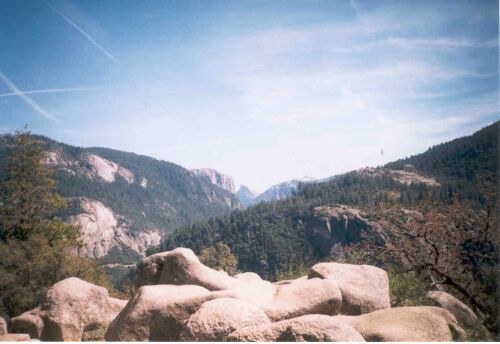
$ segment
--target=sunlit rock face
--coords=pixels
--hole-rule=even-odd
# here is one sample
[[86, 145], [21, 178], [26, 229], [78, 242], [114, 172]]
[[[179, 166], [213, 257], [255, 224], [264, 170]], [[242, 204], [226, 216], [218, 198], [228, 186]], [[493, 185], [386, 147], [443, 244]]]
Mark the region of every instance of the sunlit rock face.
[[213, 169], [209, 168], [201, 168], [199, 169], [192, 169], [191, 172], [198, 176], [205, 177], [209, 179], [211, 183], [220, 187], [223, 189], [235, 194], [235, 186], [233, 178], [229, 176], [223, 174]]
[[77, 201], [83, 212], [70, 218], [70, 223], [80, 226], [82, 235], [81, 239], [83, 243], [82, 247], [78, 249], [79, 255], [94, 258], [100, 258], [105, 256], [114, 247], [121, 247], [126, 246], [142, 256], [149, 247], [159, 246], [161, 237], [158, 231], [141, 231], [132, 233], [129, 228], [129, 224], [125, 218], [116, 214], [102, 203], [98, 201], [86, 198], [82, 198]]

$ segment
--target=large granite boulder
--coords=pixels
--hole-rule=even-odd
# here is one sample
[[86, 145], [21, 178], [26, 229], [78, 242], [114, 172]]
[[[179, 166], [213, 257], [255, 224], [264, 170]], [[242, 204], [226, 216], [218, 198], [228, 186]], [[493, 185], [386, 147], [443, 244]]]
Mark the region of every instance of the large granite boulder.
[[179, 286], [173, 285], [158, 285], [154, 286], [144, 286], [140, 288], [126, 306], [109, 326], [105, 336], [106, 341], [178, 341], [188, 318], [199, 309], [202, 304], [219, 296], [200, 286], [190, 285]]
[[231, 341], [269, 342], [274, 341], [288, 341], [292, 342], [303, 341], [313, 341], [342, 342], [352, 341], [363, 342], [364, 338], [355, 330], [350, 326], [331, 317], [326, 315], [310, 314], [287, 320], [266, 324], [249, 326], [235, 331], [229, 335], [227, 339]]
[[185, 285], [197, 285], [205, 288], [210, 291], [219, 291], [226, 296], [243, 300], [262, 308], [273, 321], [286, 319], [306, 314], [314, 313], [331, 315], [340, 313], [341, 301], [341, 295], [335, 281], [331, 279], [299, 279], [282, 284], [275, 284], [263, 280], [255, 274], [241, 274], [235, 278], [223, 272], [214, 270], [202, 264], [191, 250], [183, 248], [178, 248], [171, 251], [161, 253], [145, 258], [138, 266], [137, 285], [142, 285], [147, 283], [158, 284]]
[[334, 280], [314, 278], [312, 279], [298, 279], [290, 283], [275, 286], [276, 293], [271, 303], [263, 306], [264, 310], [271, 320], [276, 321], [293, 318], [303, 315], [310, 314], [319, 314], [332, 315], [339, 314], [342, 302], [342, 297], [339, 289]]
[[159, 253], [145, 258], [138, 265], [136, 275], [136, 286], [156, 284], [189, 285], [196, 285], [201, 286], [211, 291], [230, 289], [233, 283], [238, 280], [229, 276], [227, 273], [214, 270], [202, 264], [192, 250], [184, 248], [177, 248], [171, 251]]
[[222, 341], [226, 339], [229, 334], [238, 329], [253, 325], [261, 325], [270, 324], [271, 322], [263, 310], [252, 304], [245, 301], [231, 298], [220, 298], [211, 301], [205, 302], [196, 313], [192, 315], [187, 323], [185, 332], [181, 335], [183, 340], [194, 341]]
[[316, 277], [335, 281], [339, 288], [342, 295], [342, 314], [353, 315], [357, 315], [383, 309], [390, 308], [390, 304], [389, 283], [387, 274], [383, 269], [368, 265], [358, 265], [334, 263], [320, 263], [315, 265], [310, 269], [309, 278]]
[[106, 289], [89, 283], [77, 278], [72, 277], [61, 281], [55, 284], [48, 290], [44, 301], [40, 307], [12, 319], [12, 331], [28, 333], [34, 338], [50, 341], [80, 341], [84, 331], [98, 327], [106, 327], [115, 317], [123, 306], [123, 302], [110, 298]]
[[27, 333], [32, 338], [41, 338], [42, 332], [44, 326], [41, 312], [39, 307], [38, 307], [11, 319], [11, 332], [16, 333]]
[[379, 341], [383, 342], [392, 341], [402, 342], [407, 341], [421, 341], [434, 342], [443, 341], [450, 342], [456, 340], [464, 340], [466, 337], [464, 330], [462, 329], [453, 315], [444, 309], [437, 307], [423, 306], [425, 307], [400, 307], [380, 310], [357, 316], [334, 316], [333, 318], [351, 326], [361, 334], [366, 341]]
[[427, 295], [428, 298], [436, 302], [441, 307], [449, 311], [467, 331], [470, 338], [468, 339], [479, 339], [488, 340], [492, 338], [491, 334], [482, 324], [475, 313], [465, 304], [450, 294], [443, 291], [430, 291]]

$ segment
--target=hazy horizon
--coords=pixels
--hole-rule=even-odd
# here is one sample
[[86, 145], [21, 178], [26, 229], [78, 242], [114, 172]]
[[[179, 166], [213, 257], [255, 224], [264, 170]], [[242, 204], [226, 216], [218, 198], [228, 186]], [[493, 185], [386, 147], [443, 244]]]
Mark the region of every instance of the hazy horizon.
[[374, 166], [422, 152], [432, 145], [470, 134], [498, 119], [498, 2], [444, 2], [424, 1], [417, 3], [390, 1], [350, 1], [143, 1], [2, 1], [0, 15], [0, 133], [13, 132], [28, 124], [30, 131], [68, 144], [87, 147], [98, 146], [133, 152], [173, 162], [187, 168], [210, 167], [235, 178], [236, 183], [246, 185], [261, 192], [272, 185], [299, 177], [323, 178], [365, 166]]

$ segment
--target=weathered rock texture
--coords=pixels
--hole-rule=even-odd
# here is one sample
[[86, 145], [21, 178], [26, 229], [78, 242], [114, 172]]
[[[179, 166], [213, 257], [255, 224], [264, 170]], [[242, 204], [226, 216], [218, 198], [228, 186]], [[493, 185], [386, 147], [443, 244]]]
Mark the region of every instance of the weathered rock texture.
[[12, 319], [12, 331], [28, 333], [34, 338], [52, 341], [79, 341], [85, 330], [97, 327], [106, 327], [116, 316], [124, 305], [123, 301], [110, 298], [106, 289], [89, 283], [77, 278], [68, 278], [53, 285], [47, 292], [45, 301], [40, 307]]
[[196, 341], [224, 341], [228, 335], [238, 329], [254, 325], [266, 325], [271, 323], [267, 315], [258, 307], [248, 302], [232, 298], [221, 298], [205, 302], [196, 313], [192, 315], [187, 323], [185, 332], [181, 336], [183, 340]]
[[83, 213], [71, 217], [70, 222], [80, 227], [82, 234], [82, 247], [78, 249], [78, 254], [82, 256], [98, 258], [104, 257], [114, 247], [127, 247], [139, 254], [143, 255], [147, 248], [159, 245], [161, 237], [158, 231], [141, 231], [133, 234], [129, 229], [128, 221], [123, 217], [115, 213], [101, 202], [86, 198], [81, 198], [72, 202], [77, 202]]
[[25, 333], [29, 334], [31, 338], [41, 338], [42, 332], [44, 326], [42, 317], [40, 311], [40, 307], [38, 307], [11, 319], [11, 332], [16, 333]]
[[144, 259], [137, 267], [137, 286], [149, 284], [166, 284], [181, 285], [188, 284], [201, 286], [211, 291], [225, 291], [227, 296], [247, 301], [263, 309], [270, 318], [275, 321], [312, 313], [333, 315], [339, 313], [341, 305], [341, 296], [340, 291], [335, 281], [331, 279], [299, 279], [286, 284], [273, 284], [255, 277], [249, 278], [249, 276], [234, 278], [221, 271], [216, 271], [200, 263], [197, 257], [190, 249], [178, 248], [174, 250], [153, 255]]
[[235, 331], [228, 337], [228, 341], [249, 341], [253, 342], [286, 341], [296, 342], [297, 341], [329, 341], [333, 342], [344, 341], [350, 341], [365, 342], [364, 338], [355, 330], [350, 326], [334, 319], [330, 316], [324, 315], [312, 314], [298, 317], [293, 319], [285, 320], [269, 324], [249, 326]]
[[[465, 333], [451, 312], [439, 307], [415, 307], [389, 308], [389, 289], [387, 275], [383, 270], [371, 266], [330, 263], [321, 263], [313, 266], [308, 276], [276, 283], [263, 280], [255, 273], [241, 273], [233, 277], [223, 272], [214, 270], [202, 264], [191, 250], [182, 248], [144, 258], [137, 268], [137, 291], [130, 301], [110, 298], [106, 290], [76, 278], [70, 278], [57, 283], [48, 290], [44, 304], [13, 319], [11, 328], [43, 340], [80, 340], [83, 334], [98, 328], [106, 328], [105, 339], [111, 341], [322, 341], [447, 341], [466, 339]], [[445, 295], [429, 294], [453, 310], [459, 304]], [[470, 315], [464, 319], [457, 313], [461, 321], [470, 321]]]
[[17, 334], [9, 333], [11, 334], [0, 335], [0, 341], [14, 342], [25, 341], [30, 341], [30, 336], [27, 334]]
[[3, 335], [7, 334], [8, 333], [7, 330], [7, 324], [4, 318], [0, 317], [0, 336]]
[[461, 340], [465, 339], [465, 333], [453, 315], [444, 309], [436, 307], [423, 306], [421, 307], [400, 307], [380, 310], [358, 316], [338, 316], [332, 317], [335, 319], [351, 326], [361, 334], [366, 341], [425, 341], [429, 342]]
[[106, 340], [111, 341], [174, 341], [179, 340], [181, 332], [183, 331], [185, 323], [190, 316], [198, 310], [203, 303], [218, 297], [217, 293], [212, 293], [205, 288], [193, 285], [178, 286], [172, 285], [158, 285], [154, 286], [144, 286], [140, 288], [126, 306], [114, 320], [110, 325], [105, 336]]
[[235, 193], [235, 186], [233, 178], [229, 176], [223, 174], [213, 169], [209, 168], [202, 168], [198, 169], [192, 169], [191, 172], [198, 176], [204, 177], [208, 179], [211, 183], [220, 187], [232, 193]]
[[475, 313], [469, 307], [453, 296], [443, 291], [430, 291], [427, 295], [428, 298], [433, 300], [441, 307], [445, 309], [455, 316], [460, 325], [467, 329], [469, 335], [473, 337], [468, 339], [475, 339], [475, 337], [483, 339], [490, 339], [492, 338], [491, 334], [482, 324]]
[[390, 308], [390, 304], [389, 283], [387, 273], [383, 270], [374, 266], [331, 263], [319, 263], [312, 267], [309, 274], [309, 278], [317, 277], [325, 279], [330, 279], [336, 282], [342, 294], [342, 313], [348, 315], [357, 315], [370, 312], [381, 309]]

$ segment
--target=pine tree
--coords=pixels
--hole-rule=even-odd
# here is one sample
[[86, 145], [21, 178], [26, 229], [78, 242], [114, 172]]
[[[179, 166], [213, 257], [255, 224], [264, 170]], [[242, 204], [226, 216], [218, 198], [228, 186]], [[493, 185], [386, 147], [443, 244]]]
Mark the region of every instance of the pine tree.
[[41, 162], [45, 158], [43, 149], [28, 132], [18, 132], [15, 136], [15, 146], [9, 160], [7, 171], [7, 179], [0, 185], [0, 239], [7, 239], [26, 240], [33, 234], [44, 234], [51, 244], [63, 238], [74, 245], [78, 245], [79, 228], [65, 223], [55, 215], [57, 211], [66, 207], [66, 203], [55, 191], [55, 181], [51, 178], [53, 171]]
[[45, 157], [43, 149], [28, 132], [18, 132], [15, 136], [15, 145], [9, 160], [7, 177], [0, 185], [0, 312], [12, 317], [33, 307], [40, 303], [48, 287], [65, 278], [73, 276], [108, 287], [110, 285], [103, 271], [94, 260], [77, 256], [75, 252], [79, 244], [80, 228], [66, 223], [57, 216], [57, 212], [66, 206], [65, 201], [55, 192], [55, 183], [51, 176], [53, 172], [43, 162]]

